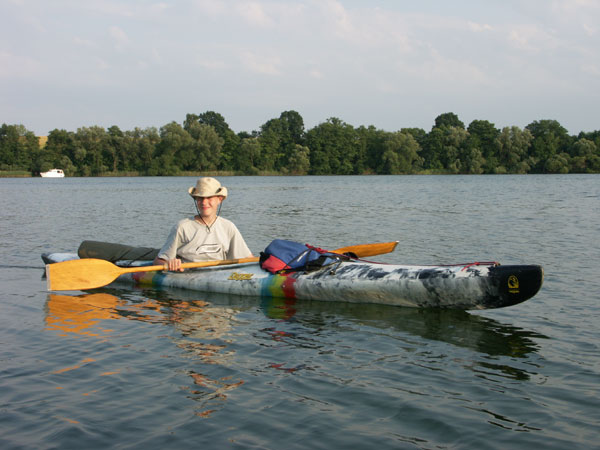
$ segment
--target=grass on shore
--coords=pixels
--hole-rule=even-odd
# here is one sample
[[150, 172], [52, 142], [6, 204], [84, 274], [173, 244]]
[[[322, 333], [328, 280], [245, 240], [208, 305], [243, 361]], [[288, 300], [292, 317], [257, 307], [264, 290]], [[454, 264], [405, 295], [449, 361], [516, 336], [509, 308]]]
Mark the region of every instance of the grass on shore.
[[20, 178], [31, 177], [31, 173], [29, 171], [19, 170], [3, 170], [1, 171], [0, 172], [0, 178], [10, 178], [8, 177], [16, 178]]

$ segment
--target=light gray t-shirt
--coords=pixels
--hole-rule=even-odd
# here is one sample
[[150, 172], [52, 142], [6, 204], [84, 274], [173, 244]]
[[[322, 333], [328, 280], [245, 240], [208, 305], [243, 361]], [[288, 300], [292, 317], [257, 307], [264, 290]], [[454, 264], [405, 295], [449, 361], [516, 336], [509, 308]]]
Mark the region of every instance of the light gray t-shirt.
[[165, 244], [159, 252], [158, 257], [162, 259], [167, 260], [177, 257], [184, 262], [188, 262], [236, 259], [250, 257], [251, 253], [237, 227], [230, 221], [219, 216], [211, 226], [209, 231], [205, 224], [200, 223], [193, 218], [187, 218], [180, 221], [174, 226], [169, 235]]

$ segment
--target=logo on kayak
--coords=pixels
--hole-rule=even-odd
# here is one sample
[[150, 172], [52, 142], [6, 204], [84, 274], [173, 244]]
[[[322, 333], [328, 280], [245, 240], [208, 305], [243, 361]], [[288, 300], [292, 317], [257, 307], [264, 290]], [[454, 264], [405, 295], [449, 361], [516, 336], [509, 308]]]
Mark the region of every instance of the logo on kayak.
[[234, 272], [227, 278], [230, 280], [238, 280], [236, 281], [244, 280], [248, 280], [252, 278], [254, 274], [250, 273], [240, 273]]
[[514, 275], [510, 275], [508, 279], [508, 289], [509, 293], [519, 293], [519, 282], [518, 278]]

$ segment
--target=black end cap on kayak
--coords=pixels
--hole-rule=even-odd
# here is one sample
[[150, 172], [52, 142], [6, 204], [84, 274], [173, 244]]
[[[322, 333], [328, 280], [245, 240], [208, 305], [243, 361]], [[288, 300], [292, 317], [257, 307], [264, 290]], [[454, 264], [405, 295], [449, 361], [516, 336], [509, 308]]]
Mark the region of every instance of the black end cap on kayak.
[[503, 304], [495, 307], [502, 307], [514, 305], [525, 301], [536, 295], [542, 286], [544, 274], [542, 266], [538, 265], [509, 265], [505, 266], [499, 265], [490, 269], [490, 271], [496, 281], [496, 286], [498, 290], [499, 301]]

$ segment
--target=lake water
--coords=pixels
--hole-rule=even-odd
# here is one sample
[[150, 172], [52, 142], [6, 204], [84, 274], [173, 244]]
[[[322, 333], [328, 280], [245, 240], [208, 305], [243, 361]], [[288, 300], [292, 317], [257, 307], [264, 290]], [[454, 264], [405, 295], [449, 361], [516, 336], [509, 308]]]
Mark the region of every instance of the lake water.
[[395, 253], [372, 258], [384, 262], [429, 264], [495, 260], [505, 264], [543, 264], [546, 282], [537, 296], [525, 303], [501, 310], [462, 312], [337, 303], [224, 297], [183, 291], [126, 288], [55, 294], [47, 293], [40, 253], [52, 251], [74, 251], [84, 239], [160, 247], [174, 222], [195, 212], [186, 190], [196, 182], [194, 178], [116, 178], [0, 179], [0, 346], [0, 448], [129, 448], [231, 448], [292, 449], [374, 448], [581, 449], [600, 448], [600, 348], [599, 305], [600, 175], [529, 176], [221, 177], [231, 193], [220, 213], [236, 223], [256, 255], [274, 238], [287, 238], [331, 248], [361, 243], [401, 241]]

